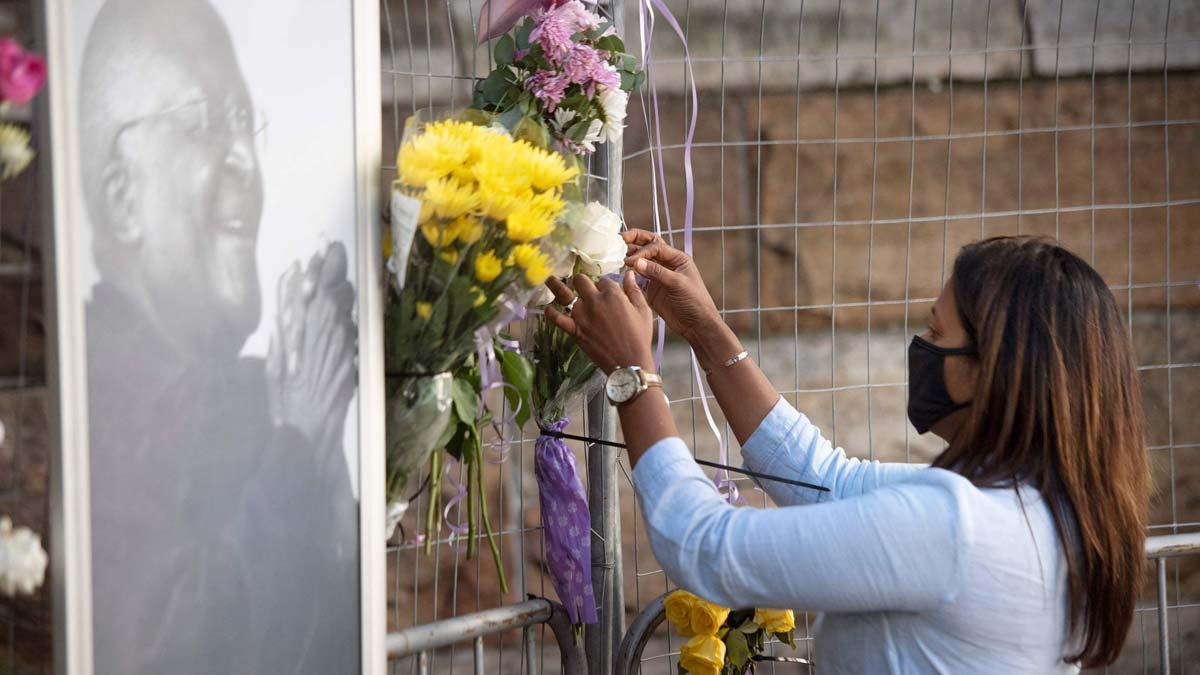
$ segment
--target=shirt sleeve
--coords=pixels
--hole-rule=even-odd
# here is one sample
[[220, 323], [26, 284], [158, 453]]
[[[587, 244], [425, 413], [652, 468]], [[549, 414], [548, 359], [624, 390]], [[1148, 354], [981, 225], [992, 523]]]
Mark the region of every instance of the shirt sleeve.
[[669, 577], [680, 586], [708, 600], [729, 607], [776, 607], [828, 612], [927, 611], [954, 600], [961, 582], [961, 572], [972, 535], [965, 514], [969, 482], [941, 469], [929, 469], [903, 483], [875, 490], [859, 497], [814, 505], [767, 509], [735, 508], [727, 504], [696, 464], [681, 439], [674, 437], [659, 441], [644, 454], [635, 467], [634, 480], [653, 551]]
[[742, 447], [744, 463], [751, 470], [829, 487], [830, 492], [823, 492], [769, 480], [753, 479], [778, 505], [783, 506], [831, 501], [864, 494], [882, 486], [909, 479], [926, 466], [919, 464], [893, 463], [848, 458], [842, 448], [835, 448], [821, 434], [819, 429], [781, 396], [776, 404]]

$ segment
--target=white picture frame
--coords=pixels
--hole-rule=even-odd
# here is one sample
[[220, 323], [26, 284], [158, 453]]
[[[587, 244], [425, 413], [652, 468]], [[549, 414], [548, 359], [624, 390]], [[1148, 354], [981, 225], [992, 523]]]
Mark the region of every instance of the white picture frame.
[[[49, 66], [47, 89], [41, 105], [40, 147], [49, 160], [41, 162], [45, 189], [47, 309], [52, 354], [50, 371], [52, 392], [51, 561], [54, 606], [55, 672], [68, 675], [103, 673], [96, 665], [95, 619], [110, 610], [94, 604], [92, 452], [89, 448], [89, 348], [85, 310], [91, 277], [96, 276], [90, 243], [80, 230], [87, 217], [80, 132], [81, 64], [86, 35], [81, 34], [81, 8], [102, 4], [102, 0], [48, 0], [40, 8], [39, 24]], [[310, 111], [303, 105], [278, 106], [270, 115], [299, 116], [291, 125], [312, 123], [312, 134], [337, 134], [332, 143], [348, 149], [347, 169], [324, 188], [348, 200], [354, 244], [346, 247], [348, 280], [357, 293], [352, 335], [357, 341], [356, 392], [346, 417], [346, 427], [358, 427], [341, 438], [357, 438], [357, 448], [346, 452], [347, 473], [357, 485], [357, 579], [360, 673], [380, 675], [386, 671], [385, 635], [386, 627], [384, 504], [382, 297], [378, 173], [382, 161], [378, 5], [369, 0], [324, 3], [345, 8], [344, 36], [329, 40], [349, 50], [328, 60], [340, 63], [336, 89], [350, 95], [342, 128], [321, 126], [321, 119], [305, 120]], [[230, 23], [234, 51], [264, 49], [263, 41], [282, 34], [262, 30], [262, 24], [238, 30]], [[299, 11], [269, 0], [213, 0], [212, 5], [245, 8], [241, 21], [256, 11], [262, 16]], [[257, 349], [270, 352], [269, 314], [273, 284], [261, 283], [261, 302], [267, 306], [257, 334], [267, 335]], [[334, 37], [341, 20], [314, 26]], [[252, 335], [238, 355], [243, 357], [255, 339]], [[209, 119], [220, 109], [204, 104]], [[343, 239], [318, 236], [325, 244]], [[259, 232], [257, 247], [267, 235]], [[249, 76], [249, 90], [257, 83]], [[328, 92], [312, 91], [314, 98]]]

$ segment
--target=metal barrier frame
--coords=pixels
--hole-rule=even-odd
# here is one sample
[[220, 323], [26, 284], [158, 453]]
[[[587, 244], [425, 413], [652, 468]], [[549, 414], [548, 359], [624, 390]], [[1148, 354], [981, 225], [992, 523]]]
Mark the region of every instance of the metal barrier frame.
[[526, 675], [538, 672], [533, 627], [539, 624], [549, 624], [558, 644], [561, 656], [561, 672], [565, 675], [586, 675], [588, 669], [582, 645], [576, 643], [571, 625], [563, 607], [544, 598], [531, 598], [524, 602], [462, 615], [431, 623], [415, 626], [387, 635], [385, 642], [388, 660], [406, 656], [416, 655], [418, 659], [418, 673], [429, 675], [429, 652], [468, 640], [473, 641], [475, 675], [483, 675], [486, 671], [484, 665], [483, 638], [488, 635], [518, 628], [522, 628], [522, 643]]
[[[1148, 537], [1145, 544], [1146, 558], [1156, 562], [1156, 574], [1160, 667], [1159, 672], [1165, 675], [1171, 674], [1168, 621], [1169, 606], [1167, 597], [1166, 564], [1167, 558], [1200, 555], [1200, 532], [1194, 533]], [[647, 605], [634, 620], [621, 643], [614, 672], [618, 675], [632, 675], [637, 672], [642, 652], [654, 632], [665, 619], [665, 599], [669, 593], [664, 593]]]

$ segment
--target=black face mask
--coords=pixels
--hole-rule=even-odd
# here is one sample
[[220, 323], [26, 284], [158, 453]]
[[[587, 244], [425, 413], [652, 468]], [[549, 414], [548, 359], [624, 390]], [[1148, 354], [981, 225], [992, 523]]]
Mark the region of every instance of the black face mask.
[[970, 403], [956, 403], [950, 396], [945, 384], [944, 359], [950, 355], [973, 355], [978, 353], [974, 347], [954, 348], [942, 348], [918, 336], [914, 336], [908, 351], [909, 387], [909, 398], [907, 408], [908, 417], [918, 433], [924, 434], [936, 423], [953, 412], [965, 407]]

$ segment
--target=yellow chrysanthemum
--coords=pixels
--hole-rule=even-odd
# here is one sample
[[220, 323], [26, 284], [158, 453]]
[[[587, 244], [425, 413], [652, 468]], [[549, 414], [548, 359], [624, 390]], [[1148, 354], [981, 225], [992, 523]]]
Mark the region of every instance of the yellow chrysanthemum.
[[486, 300], [486, 296], [482, 290], [476, 286], [472, 286], [470, 291], [474, 296], [473, 307], [478, 307], [484, 304]]
[[531, 208], [544, 212], [550, 220], [555, 220], [565, 207], [565, 202], [557, 191], [550, 191], [537, 194], [532, 199], [530, 203]]
[[476, 257], [474, 265], [476, 278], [483, 283], [489, 283], [498, 277], [502, 271], [503, 266], [500, 260], [493, 251], [485, 251]]
[[432, 246], [436, 248], [440, 248], [451, 245], [455, 242], [458, 235], [457, 231], [452, 224], [443, 224], [433, 221], [422, 224], [420, 227], [422, 233], [427, 242]]
[[417, 315], [421, 318], [427, 320], [431, 317], [432, 311], [432, 304], [428, 302], [417, 302], [415, 307]]
[[511, 212], [506, 221], [506, 232], [509, 239], [518, 242], [528, 242], [542, 237], [553, 231], [555, 221], [545, 212], [527, 207]]
[[442, 260], [452, 265], [456, 264], [459, 257], [459, 253], [457, 249], [449, 248], [442, 251], [439, 256]]
[[436, 216], [443, 219], [455, 219], [478, 208], [479, 198], [473, 185], [462, 183], [453, 177], [429, 181], [426, 185], [426, 189], [422, 197], [423, 202], [431, 205]]
[[494, 181], [489, 179], [479, 181], [477, 193], [480, 211], [486, 216], [495, 220], [504, 220], [514, 211], [533, 200], [532, 189], [515, 189], [514, 185], [502, 180]]
[[478, 242], [482, 237], [484, 233], [484, 224], [476, 218], [469, 216], [462, 216], [451, 225], [454, 229], [457, 235], [458, 239], [467, 245], [472, 245]]
[[537, 286], [543, 283], [550, 275], [552, 270], [548, 256], [535, 244], [526, 243], [517, 245], [512, 252], [511, 257], [515, 264], [524, 270], [526, 281], [532, 286]]
[[532, 146], [526, 143], [529, 151], [524, 159], [524, 168], [530, 172], [533, 185], [536, 189], [544, 191], [558, 188], [578, 175], [577, 169], [573, 166], [568, 166], [561, 156]]
[[425, 132], [404, 143], [399, 150], [397, 160], [400, 182], [415, 187], [425, 186], [430, 180], [435, 180], [445, 177], [468, 160], [469, 156], [468, 149], [463, 145], [438, 134]]

